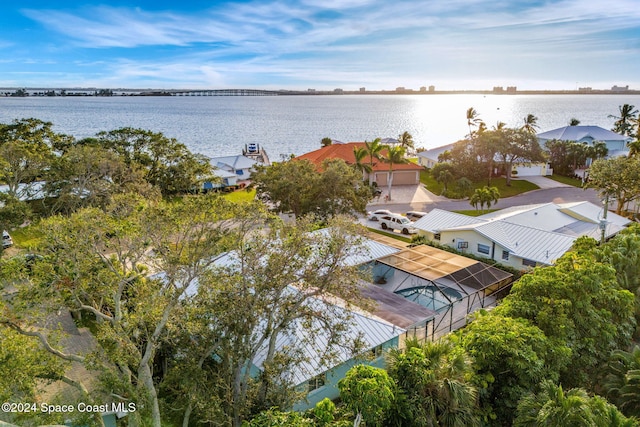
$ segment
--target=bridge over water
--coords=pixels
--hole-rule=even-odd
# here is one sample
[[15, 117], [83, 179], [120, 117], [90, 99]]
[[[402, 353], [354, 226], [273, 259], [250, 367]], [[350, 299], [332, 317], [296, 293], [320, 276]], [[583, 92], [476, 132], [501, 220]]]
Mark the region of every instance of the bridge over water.
[[173, 96], [275, 96], [293, 93], [290, 91], [258, 90], [259, 89], [214, 89], [212, 90], [168, 90], [167, 93]]

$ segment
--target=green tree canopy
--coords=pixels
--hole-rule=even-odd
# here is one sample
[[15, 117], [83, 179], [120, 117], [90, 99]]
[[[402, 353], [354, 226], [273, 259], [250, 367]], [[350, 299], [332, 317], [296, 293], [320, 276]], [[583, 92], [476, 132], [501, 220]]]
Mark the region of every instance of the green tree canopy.
[[568, 252], [556, 261], [554, 266], [535, 269], [531, 274], [527, 274], [515, 283], [510, 294], [495, 311], [501, 315], [526, 319], [541, 329], [549, 339], [572, 350], [568, 365], [560, 368], [563, 384], [572, 387], [590, 385], [599, 369], [607, 360], [612, 350], [628, 344], [635, 327], [633, 295], [618, 286], [613, 268], [595, 261], [592, 255]]
[[394, 398], [394, 383], [385, 370], [367, 365], [356, 365], [347, 372], [344, 378], [338, 382], [338, 387], [340, 391], [340, 396], [345, 405], [356, 413], [356, 420], [353, 427], [357, 427], [360, 423], [360, 420], [364, 421], [367, 426], [381, 426], [384, 414], [392, 405]]
[[508, 317], [502, 315], [483, 312], [479, 312], [475, 319], [463, 329], [454, 334], [453, 339], [474, 359], [474, 366], [477, 373], [474, 379], [479, 388], [480, 402], [486, 421], [495, 417], [499, 423], [508, 422], [513, 419], [518, 402], [523, 395], [534, 389], [537, 384], [544, 379], [558, 380], [558, 368], [565, 365], [569, 351], [565, 346], [549, 340], [542, 331], [525, 319]]
[[588, 186], [596, 189], [602, 197], [608, 197], [617, 201], [616, 213], [621, 214], [629, 202], [636, 200], [640, 197], [640, 158], [636, 157], [618, 157], [606, 159], [599, 159], [593, 162], [589, 170], [589, 181]]

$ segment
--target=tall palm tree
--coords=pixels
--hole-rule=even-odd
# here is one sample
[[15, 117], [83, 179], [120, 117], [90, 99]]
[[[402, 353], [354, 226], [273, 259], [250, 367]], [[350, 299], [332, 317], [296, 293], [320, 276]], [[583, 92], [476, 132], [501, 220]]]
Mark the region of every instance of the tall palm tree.
[[414, 143], [412, 135], [407, 131], [405, 131], [400, 135], [398, 137], [398, 141], [401, 147], [403, 147], [406, 149], [410, 148], [414, 148]]
[[524, 119], [524, 123], [521, 129], [534, 135], [539, 127], [537, 123], [538, 119], [535, 115], [531, 114], [528, 114]]
[[354, 155], [355, 161], [352, 166], [357, 170], [362, 172], [363, 176], [363, 182], [365, 179], [366, 174], [371, 173], [372, 169], [371, 165], [363, 162], [363, 160], [367, 157], [368, 153], [367, 149], [364, 147], [354, 147]]
[[408, 162], [405, 156], [405, 149], [400, 146], [395, 146], [393, 147], [387, 147], [384, 155], [382, 159], [384, 162], [389, 164], [388, 187], [388, 196], [389, 202], [391, 199], [391, 190], [393, 179], [393, 164], [402, 164]]
[[479, 113], [472, 107], [467, 109], [466, 114], [467, 123], [469, 128], [469, 136], [472, 140], [475, 134], [474, 128], [479, 128], [483, 123], [479, 117]]
[[580, 120], [579, 120], [576, 118], [571, 118], [569, 124], [569, 126], [578, 126], [580, 124]]
[[[382, 150], [386, 147], [380, 143], [380, 138], [377, 138], [369, 142], [365, 140], [365, 147], [369, 156], [370, 161], [369, 165], [373, 171], [374, 159], [380, 160]], [[371, 186], [373, 179], [373, 174], [370, 174], [369, 179], [369, 183]]]
[[638, 111], [634, 105], [626, 104], [621, 105], [623, 106], [619, 106], [619, 116], [611, 115], [607, 117], [616, 119], [613, 126], [612, 131], [623, 135], [629, 136], [633, 136], [634, 130], [633, 122], [637, 119]]
[[640, 154], [640, 134], [635, 140], [628, 143], [627, 146], [629, 149], [629, 157], [633, 157], [639, 154]]
[[506, 123], [501, 121], [498, 121], [493, 127], [494, 130], [502, 130], [506, 128]]
[[588, 147], [587, 151], [590, 158], [594, 161], [600, 158], [606, 157], [608, 153], [608, 149], [606, 143], [603, 141], [595, 141], [592, 146]]

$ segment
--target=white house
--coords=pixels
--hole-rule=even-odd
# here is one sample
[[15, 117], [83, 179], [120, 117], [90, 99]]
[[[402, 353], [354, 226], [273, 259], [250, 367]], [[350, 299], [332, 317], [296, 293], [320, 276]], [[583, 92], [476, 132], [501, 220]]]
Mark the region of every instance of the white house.
[[575, 202], [562, 204], [550, 203], [512, 207], [477, 217], [473, 217], [441, 210], [435, 209], [413, 224], [419, 233], [430, 239], [464, 252], [492, 259], [505, 265], [520, 269], [524, 269], [538, 265], [551, 265], [561, 256], [571, 248], [575, 240], [582, 235], [600, 239], [604, 228], [604, 234], [607, 239], [621, 231], [631, 221], [611, 212], [605, 213], [604, 208], [589, 202]]
[[436, 164], [438, 163], [438, 157], [446, 151], [450, 151], [454, 144], [449, 144], [442, 146], [420, 152], [417, 153], [418, 160], [418, 164], [428, 168], [432, 168]]
[[[224, 180], [223, 181], [230, 182], [226, 186], [239, 185], [243, 186], [249, 184], [251, 173], [258, 162], [243, 155], [236, 155], [234, 156], [227, 156], [210, 158], [210, 162], [218, 172], [213, 171]], [[232, 178], [230, 174], [235, 174], [235, 180]]]

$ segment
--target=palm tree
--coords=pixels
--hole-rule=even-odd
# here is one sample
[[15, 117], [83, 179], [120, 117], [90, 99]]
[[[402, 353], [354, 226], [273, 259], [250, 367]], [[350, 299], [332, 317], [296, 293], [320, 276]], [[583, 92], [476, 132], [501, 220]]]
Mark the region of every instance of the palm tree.
[[386, 154], [383, 158], [384, 162], [389, 164], [388, 187], [388, 196], [389, 202], [391, 199], [391, 190], [393, 178], [393, 164], [400, 164], [408, 162], [405, 157], [405, 149], [400, 146], [395, 146], [393, 147], [387, 147]]
[[484, 206], [486, 205], [488, 210], [492, 204], [497, 203], [500, 197], [499, 191], [497, 187], [484, 186], [475, 190], [469, 201], [472, 206], [477, 210], [479, 205], [482, 211], [484, 211]]
[[576, 426], [614, 426], [619, 427], [637, 425], [637, 420], [625, 418], [620, 411], [600, 396], [591, 396], [583, 389], [577, 388], [564, 392], [561, 386], [557, 386], [552, 382], [547, 380], [542, 383], [540, 392], [536, 394], [530, 394], [522, 398], [518, 404], [517, 415], [513, 423], [513, 427], [539, 427], [544, 426], [553, 427]]
[[634, 130], [633, 122], [637, 119], [638, 111], [633, 105], [625, 104], [619, 107], [619, 116], [611, 115], [607, 117], [616, 119], [612, 131], [620, 134], [628, 136], [633, 136]]
[[443, 194], [447, 194], [447, 188], [449, 183], [453, 181], [454, 177], [454, 176], [451, 171], [447, 169], [443, 169], [434, 177], [437, 182], [442, 184], [444, 188], [443, 189]]
[[603, 386], [612, 402], [618, 406], [626, 416], [640, 416], [640, 347], [635, 346], [631, 352], [617, 350], [612, 353], [610, 361], [608, 365], [608, 373], [605, 379]]
[[627, 146], [629, 149], [629, 157], [633, 157], [639, 154], [640, 154], [640, 134], [635, 140], [628, 143]]
[[538, 119], [535, 115], [531, 114], [528, 114], [524, 119], [524, 123], [521, 129], [532, 134], [535, 134], [537, 128], [538, 130], [539, 126], [537, 123]]
[[506, 123], [501, 121], [499, 121], [493, 126], [493, 130], [502, 130], [506, 127]]
[[398, 137], [398, 141], [401, 147], [403, 147], [406, 149], [410, 148], [414, 148], [414, 143], [412, 135], [407, 131], [405, 131], [400, 135]]
[[371, 165], [363, 162], [363, 161], [369, 153], [365, 147], [354, 147], [354, 155], [355, 161], [352, 166], [357, 170], [362, 172], [363, 176], [363, 182], [367, 173], [371, 173], [372, 169]]
[[456, 351], [450, 341], [427, 342], [421, 345], [415, 339], [406, 341], [405, 350], [394, 349], [389, 352], [387, 361], [389, 375], [394, 379], [405, 398], [401, 400], [397, 414], [390, 414], [392, 418], [411, 420], [406, 424], [420, 427], [425, 426], [473, 426], [479, 424], [475, 413], [477, 409], [477, 389], [470, 383], [469, 379], [473, 373], [470, 360], [467, 353]]
[[[380, 159], [381, 153], [385, 146], [380, 143], [380, 138], [377, 138], [370, 142], [365, 141], [365, 147], [369, 156], [370, 160], [369, 166], [370, 165], [372, 171], [373, 170], [374, 162], [373, 163], [374, 158], [378, 160]], [[369, 183], [371, 186], [373, 178], [373, 174], [370, 174], [369, 179]]]
[[321, 141], [321, 146], [324, 147], [332, 145], [332, 139], [328, 137], [323, 137]]
[[479, 113], [471, 106], [466, 112], [467, 123], [469, 128], [469, 136], [472, 140], [475, 134], [472, 128], [479, 128], [483, 123], [479, 117]]
[[603, 141], [595, 141], [592, 146], [587, 148], [587, 155], [594, 161], [600, 158], [606, 157], [608, 153], [608, 149], [606, 143]]
[[580, 124], [580, 120], [579, 120], [575, 118], [571, 118], [569, 124], [569, 126], [578, 126]]

